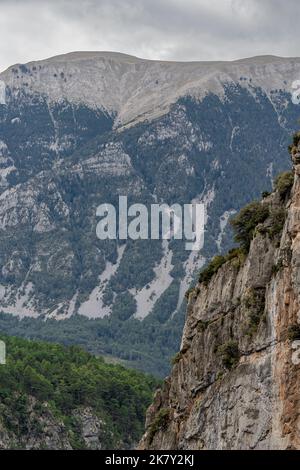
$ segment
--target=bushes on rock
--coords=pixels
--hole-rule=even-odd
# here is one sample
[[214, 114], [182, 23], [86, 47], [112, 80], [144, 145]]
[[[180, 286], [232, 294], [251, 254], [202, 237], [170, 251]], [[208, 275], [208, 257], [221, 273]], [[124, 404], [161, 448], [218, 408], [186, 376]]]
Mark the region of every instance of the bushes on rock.
[[221, 255], [215, 256], [209, 263], [201, 272], [199, 276], [199, 282], [203, 283], [207, 286], [212, 277], [219, 269], [222, 265], [229, 261], [234, 261], [236, 266], [238, 267], [244, 262], [245, 258], [245, 252], [242, 248], [238, 247], [230, 250], [225, 256]]
[[293, 186], [294, 178], [293, 172], [289, 171], [288, 171], [278, 175], [274, 182], [274, 189], [279, 192], [281, 199], [285, 199], [290, 193], [292, 186]]
[[251, 241], [253, 237], [256, 226], [260, 223], [263, 223], [269, 215], [269, 207], [259, 202], [254, 201], [243, 208], [230, 222], [232, 226], [235, 233], [235, 240], [247, 253], [249, 250]]
[[[272, 239], [282, 232], [286, 216], [285, 208], [279, 207], [270, 209], [268, 204], [257, 201], [253, 201], [247, 205], [234, 217], [230, 221], [235, 234], [234, 237], [235, 242], [239, 243], [239, 247], [230, 250], [226, 256], [220, 255], [215, 256], [201, 272], [199, 276], [199, 282], [207, 286], [212, 277], [219, 269], [222, 265], [228, 261], [234, 260], [238, 268], [244, 261], [246, 256], [249, 251], [251, 242], [256, 232], [268, 234]], [[275, 181], [274, 185], [282, 200], [286, 198], [290, 192], [293, 184], [294, 177], [292, 172], [285, 172], [278, 176]], [[264, 192], [262, 196], [264, 199], [272, 193]], [[269, 218], [266, 225], [262, 224]], [[188, 290], [187, 299], [189, 294]]]
[[265, 308], [265, 288], [252, 288], [248, 290], [246, 297], [244, 297], [243, 302], [248, 315], [248, 326], [247, 335], [252, 336], [257, 330], [259, 325], [264, 314]]
[[238, 347], [238, 343], [234, 340], [229, 340], [218, 348], [218, 353], [221, 357], [223, 365], [228, 369], [232, 369], [238, 363], [240, 356], [239, 348]]
[[233, 263], [236, 267], [240, 267], [244, 262], [246, 258], [246, 253], [244, 249], [240, 247], [238, 247], [230, 250], [226, 256], [226, 261], [233, 261]]
[[149, 444], [151, 444], [155, 435], [158, 431], [163, 430], [167, 427], [170, 417], [170, 409], [166, 408], [162, 408], [158, 412], [150, 426], [148, 433], [148, 438]]
[[293, 144], [294, 146], [298, 146], [298, 145], [300, 141], [300, 133], [299, 131], [295, 133], [293, 137]]
[[294, 150], [296, 150], [300, 141], [300, 133], [299, 131], [295, 133], [293, 137], [293, 142], [292, 144], [288, 146], [289, 153], [292, 154]]
[[273, 238], [277, 235], [281, 233], [283, 229], [286, 217], [286, 213], [284, 208], [275, 208], [277, 209], [273, 209], [270, 213], [270, 225], [268, 229], [268, 233], [271, 238]]
[[221, 255], [218, 255], [213, 258], [212, 259], [208, 265], [201, 271], [199, 278], [199, 282], [203, 282], [207, 286], [209, 282], [212, 277], [218, 270], [226, 261], [225, 257]]

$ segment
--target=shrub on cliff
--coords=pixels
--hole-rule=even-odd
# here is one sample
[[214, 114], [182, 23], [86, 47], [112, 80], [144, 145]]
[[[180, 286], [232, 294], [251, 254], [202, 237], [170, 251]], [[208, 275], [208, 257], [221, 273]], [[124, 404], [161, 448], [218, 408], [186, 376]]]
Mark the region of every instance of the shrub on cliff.
[[282, 232], [286, 218], [286, 213], [284, 208], [280, 207], [281, 208], [276, 208], [270, 211], [270, 225], [268, 229], [268, 233], [271, 238], [273, 238], [280, 234]]
[[292, 154], [295, 152], [293, 151], [297, 151], [297, 148], [300, 141], [300, 133], [298, 130], [293, 136], [293, 142], [292, 144], [288, 146], [289, 153]]
[[264, 317], [265, 307], [265, 288], [250, 288], [247, 292], [243, 299], [244, 307], [248, 317], [248, 324], [246, 332], [248, 336], [251, 336], [257, 332], [259, 325], [261, 321]]
[[285, 199], [289, 194], [293, 185], [294, 180], [294, 176], [292, 171], [288, 171], [278, 175], [274, 183], [274, 189], [278, 191], [280, 195], [281, 199]]
[[218, 270], [226, 261], [226, 260], [225, 256], [218, 255], [213, 258], [207, 266], [207, 267], [203, 269], [199, 276], [199, 282], [203, 282], [206, 286], [207, 285], [212, 277]]
[[149, 444], [151, 444], [156, 433], [161, 430], [164, 430], [167, 426], [169, 422], [170, 416], [170, 409], [166, 408], [162, 408], [158, 412], [150, 426], [148, 433], [148, 438]]
[[251, 241], [253, 237], [255, 228], [259, 223], [263, 223], [269, 215], [269, 209], [267, 206], [256, 201], [253, 201], [242, 209], [230, 222], [232, 226], [235, 233], [235, 241], [240, 244], [241, 248], [248, 252], [249, 250]]
[[230, 369], [237, 365], [238, 362], [240, 357], [240, 351], [239, 353], [238, 343], [234, 340], [229, 340], [218, 348], [218, 352], [221, 357], [223, 365], [228, 369]]
[[[240, 248], [232, 248], [225, 256], [219, 255], [215, 256], [209, 263], [200, 273], [199, 278], [199, 282], [208, 285], [208, 284], [212, 277], [219, 269], [223, 264], [231, 260], [235, 266], [238, 267], [244, 262], [245, 258], [245, 251]], [[189, 299], [188, 295], [186, 298]], [[187, 294], [189, 295], [189, 290]]]
[[300, 133], [299, 131], [295, 133], [293, 137], [293, 144], [294, 146], [298, 146], [298, 145], [300, 141]]

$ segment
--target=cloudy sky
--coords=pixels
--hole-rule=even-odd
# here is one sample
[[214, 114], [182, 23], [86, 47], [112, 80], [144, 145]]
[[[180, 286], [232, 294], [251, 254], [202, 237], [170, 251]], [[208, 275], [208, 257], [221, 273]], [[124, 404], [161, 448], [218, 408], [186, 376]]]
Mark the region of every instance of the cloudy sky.
[[300, 0], [0, 0], [0, 71], [17, 62], [22, 63], [76, 50], [105, 50], [122, 52], [145, 58], [171, 60], [229, 60], [256, 55], [269, 54], [288, 56], [299, 56], [300, 32], [299, 24], [300, 12]]

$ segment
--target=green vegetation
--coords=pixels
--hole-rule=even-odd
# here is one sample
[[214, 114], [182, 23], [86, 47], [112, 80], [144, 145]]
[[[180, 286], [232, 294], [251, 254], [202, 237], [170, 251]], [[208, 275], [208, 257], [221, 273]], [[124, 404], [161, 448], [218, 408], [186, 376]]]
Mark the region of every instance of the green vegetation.
[[222, 265], [229, 261], [233, 261], [233, 264], [238, 267], [244, 262], [245, 258], [245, 253], [243, 248], [234, 248], [229, 251], [225, 256], [221, 255], [215, 256], [210, 262], [201, 272], [199, 276], [199, 282], [200, 282], [207, 286], [212, 277], [219, 269]]
[[201, 271], [199, 278], [199, 282], [203, 283], [207, 286], [212, 277], [226, 261], [225, 257], [221, 255], [218, 255], [213, 258], [212, 259], [208, 265]]
[[63, 321], [42, 318], [34, 319], [28, 317], [20, 320], [13, 316], [0, 313], [0, 331], [9, 335], [23, 338], [43, 340], [66, 345], [79, 345], [94, 355], [103, 355], [118, 358], [123, 365], [145, 371], [160, 377], [164, 377], [169, 373], [170, 367], [169, 362], [171, 358], [179, 349], [181, 335], [184, 323], [184, 315], [185, 303], [180, 311], [164, 324], [150, 314], [143, 322], [132, 317], [125, 321], [121, 320], [115, 315], [101, 319], [90, 320], [83, 316], [77, 315]]
[[[270, 208], [268, 204], [257, 201], [253, 201], [240, 210], [238, 214], [230, 220], [234, 233], [234, 239], [239, 245], [239, 247], [232, 249], [225, 255], [216, 255], [201, 272], [199, 276], [199, 282], [207, 286], [212, 277], [219, 269], [222, 265], [228, 261], [232, 261], [238, 267], [242, 265], [249, 250], [251, 242], [257, 232], [263, 234], [267, 234], [273, 239], [282, 232], [286, 217], [286, 212], [284, 207], [280, 207]], [[275, 190], [279, 192], [281, 199], [284, 200], [289, 194], [293, 184], [294, 177], [293, 172], [289, 171], [281, 174], [277, 177], [274, 184]], [[266, 191], [261, 194], [263, 199], [272, 194]], [[187, 299], [189, 295], [189, 291], [187, 291]], [[267, 224], [263, 224], [267, 219]]]
[[235, 240], [247, 253], [249, 250], [251, 241], [252, 241], [256, 226], [260, 223], [262, 223], [266, 220], [269, 215], [269, 210], [268, 206], [257, 201], [253, 201], [242, 209], [230, 222], [232, 226], [235, 233]]
[[232, 261], [232, 264], [237, 267], [241, 266], [244, 262], [246, 258], [246, 254], [245, 250], [241, 247], [237, 247], [232, 249], [225, 255], [226, 261]]
[[280, 208], [272, 209], [270, 213], [270, 224], [268, 229], [268, 233], [271, 238], [274, 238], [282, 232], [286, 218], [286, 212], [284, 208]]
[[[277, 115], [261, 90], [257, 89], [255, 101], [247, 89], [239, 86], [226, 88], [226, 100], [220, 100], [215, 94], [210, 94], [200, 101], [190, 97], [182, 98], [161, 118], [143, 122], [117, 133], [113, 128], [114, 117], [82, 105], [74, 106], [67, 102], [51, 105], [51, 111], [60, 131], [56, 137], [46, 99], [22, 100], [22, 120], [17, 126], [11, 124], [11, 117], [20, 113], [20, 97], [10, 96], [9, 108], [1, 107], [1, 138], [7, 145], [14, 160], [15, 170], [7, 176], [8, 183], [16, 188], [20, 201], [20, 222], [14, 227], [7, 223], [0, 235], [1, 285], [13, 290], [25, 281], [33, 284], [32, 294], [37, 301], [37, 311], [45, 311], [71, 299], [78, 293], [77, 306], [89, 297], [90, 292], [96, 287], [107, 262], [115, 263], [117, 259], [117, 243], [112, 240], [100, 241], [95, 237], [96, 207], [103, 202], [112, 203], [116, 208], [119, 194], [128, 195], [128, 204], [135, 202], [151, 203], [155, 200], [168, 203], [190, 201], [208, 188], [215, 188], [214, 198], [210, 205], [203, 254], [208, 260], [217, 250], [216, 241], [220, 231], [220, 217], [230, 208], [236, 210], [258, 196], [263, 189], [271, 190], [270, 178], [266, 174], [266, 169], [272, 162], [274, 173], [287, 169], [288, 163], [284, 157], [284, 147], [288, 146], [289, 132], [279, 125]], [[131, 317], [127, 320], [120, 320], [120, 316], [128, 317], [132, 311], [132, 298], [122, 295], [129, 290], [142, 288], [154, 278], [153, 270], [163, 255], [160, 241], [128, 241], [117, 273], [106, 283], [105, 302], [108, 306], [117, 301], [112, 318], [91, 320], [75, 315], [72, 319], [60, 322], [29, 319], [20, 321], [7, 315], [0, 317], [0, 325], [8, 332], [16, 335], [70, 344], [79, 344], [92, 353], [110, 355], [136, 367], [161, 375], [169, 373], [169, 359], [178, 350], [184, 321], [184, 310], [173, 319], [171, 309], [178, 299], [178, 288], [174, 281], [157, 306], [154, 314], [142, 322]], [[182, 243], [178, 240], [169, 244], [172, 254], [172, 275], [182, 279], [182, 266], [187, 254]], [[39, 207], [43, 207], [54, 230], [40, 232], [34, 229]], [[295, 111], [286, 94], [281, 93], [279, 99], [290, 104], [281, 111], [292, 127]], [[102, 151], [110, 147], [116, 160], [103, 171]], [[132, 171], [114, 171], [116, 163], [121, 165], [124, 154], [129, 156]], [[229, 226], [225, 227], [222, 239], [224, 254], [232, 245]], [[233, 125], [246, 130], [234, 142], [232, 148], [228, 145]], [[57, 137], [60, 150], [60, 164], [56, 166], [56, 153], [52, 145]], [[24, 209], [26, 194], [32, 194], [32, 211]], [[176, 133], [160, 139], [161, 130], [175, 127]], [[191, 129], [178, 122], [192, 122], [196, 139], [190, 139]], [[212, 142], [213, 146], [199, 152], [198, 142]], [[117, 297], [126, 302], [126, 309], [122, 312]], [[90, 158], [95, 156], [99, 164], [91, 166]], [[56, 78], [64, 80], [69, 78], [58, 73]], [[21, 67], [15, 67], [13, 74], [19, 74]]]
[[294, 148], [297, 148], [300, 141], [300, 131], [296, 132], [293, 136], [293, 144], [289, 145], [288, 150], [289, 148], [289, 152], [292, 153]]
[[247, 331], [247, 335], [251, 336], [256, 333], [261, 320], [263, 317], [265, 309], [265, 288], [250, 288], [247, 293], [243, 300], [244, 305], [247, 311], [249, 321]]
[[115, 317], [116, 315], [118, 319], [124, 321], [128, 320], [135, 312], [136, 310], [136, 301], [132, 294], [128, 292], [124, 292], [117, 296], [115, 303], [113, 304], [113, 308], [112, 312]]
[[176, 278], [171, 284], [168, 289], [164, 292], [155, 304], [150, 317], [147, 317], [159, 322], [160, 324], [165, 325], [172, 316], [172, 312], [176, 311], [178, 299], [178, 294], [180, 287], [180, 283]]
[[[34, 341], [30, 341], [0, 335], [1, 339], [6, 342], [7, 354], [7, 365], [0, 367], [0, 403], [1, 417], [6, 428], [11, 430], [20, 438], [28, 432], [28, 403], [29, 397], [34, 397], [40, 410], [35, 410], [37, 415], [41, 412], [46, 401], [53, 414], [63, 421], [71, 437], [76, 440], [76, 421], [73, 417], [76, 410], [86, 407], [92, 408], [94, 413], [104, 421], [105, 429], [103, 446], [107, 448], [112, 448], [121, 442], [124, 447], [132, 446], [140, 437], [143, 431], [145, 412], [151, 401], [153, 393], [159, 382], [152, 377], [133, 370], [126, 369], [119, 365], [106, 364], [102, 358], [97, 358], [78, 347], [74, 346], [68, 348], [58, 345]], [[41, 432], [38, 421], [35, 427]]]
[[298, 145], [300, 141], [300, 131], [296, 132], [293, 136], [293, 144], [294, 146], [298, 146]]
[[229, 340], [224, 344], [220, 346], [219, 346], [217, 351], [219, 355], [220, 355], [222, 360], [222, 364], [229, 370], [236, 366], [239, 360], [240, 356], [239, 348], [238, 347], [238, 343], [234, 340]]
[[280, 195], [281, 199], [285, 199], [290, 193], [294, 180], [294, 175], [292, 171], [289, 171], [279, 174], [275, 180], [274, 184], [274, 188]]
[[170, 417], [170, 409], [166, 408], [163, 408], [159, 410], [159, 411], [152, 422], [148, 432], [148, 440], [149, 444], [151, 444], [155, 435], [158, 431], [163, 430], [167, 427]]
[[273, 240], [277, 238], [278, 242], [278, 235], [281, 235], [284, 225], [286, 218], [286, 211], [284, 207], [277, 207], [270, 209], [268, 220], [266, 224], [259, 225], [256, 230], [259, 233], [263, 235], [268, 235]]

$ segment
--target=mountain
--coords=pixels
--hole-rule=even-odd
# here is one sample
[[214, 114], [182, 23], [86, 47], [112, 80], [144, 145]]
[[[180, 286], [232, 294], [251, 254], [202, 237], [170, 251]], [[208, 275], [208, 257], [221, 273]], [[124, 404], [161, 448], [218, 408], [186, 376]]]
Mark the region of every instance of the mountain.
[[0, 449], [52, 450], [71, 449], [132, 449], [142, 434], [144, 415], [158, 381], [152, 377], [117, 365], [106, 364], [102, 358], [96, 358], [75, 346], [67, 348], [58, 345], [20, 339], [1, 335], [1, 339], [6, 342], [7, 356], [6, 365], [0, 365]]
[[[213, 253], [226, 251], [232, 244], [228, 220], [243, 205], [271, 188], [273, 176], [288, 167], [285, 149], [297, 125], [298, 107], [291, 100], [292, 82], [300, 77], [300, 59], [265, 56], [231, 62], [199, 62], [183, 63], [151, 61], [109, 52], [79, 52], [27, 64], [17, 64], [0, 74], [3, 98], [0, 110], [0, 271], [0, 326], [8, 333], [67, 343], [78, 343], [93, 352], [119, 357], [136, 367], [162, 375], [168, 372], [168, 359], [178, 349], [185, 309], [184, 295], [195, 275]], [[101, 241], [96, 237], [97, 207], [103, 203], [118, 204], [118, 195], [128, 196], [128, 203], [175, 203], [204, 202], [208, 212], [204, 247], [201, 252], [187, 252], [184, 241], [162, 242], [158, 240]]]
[[233, 222], [240, 247], [230, 252], [227, 256], [214, 258], [210, 264], [200, 275], [200, 281], [190, 293], [188, 311], [180, 351], [174, 359], [174, 365], [171, 375], [157, 393], [147, 415], [147, 431], [139, 447], [153, 449], [274, 449], [300, 449], [299, 416], [300, 354], [300, 330], [299, 307], [300, 282], [299, 275], [300, 249], [299, 241], [300, 233], [299, 217], [300, 197], [300, 132], [295, 136], [292, 151], [295, 172], [285, 173], [277, 179], [274, 192], [259, 202], [252, 203], [244, 208]]

